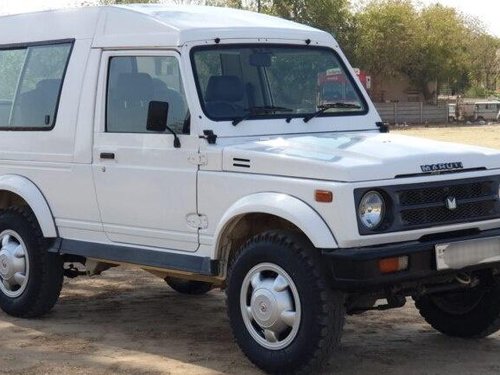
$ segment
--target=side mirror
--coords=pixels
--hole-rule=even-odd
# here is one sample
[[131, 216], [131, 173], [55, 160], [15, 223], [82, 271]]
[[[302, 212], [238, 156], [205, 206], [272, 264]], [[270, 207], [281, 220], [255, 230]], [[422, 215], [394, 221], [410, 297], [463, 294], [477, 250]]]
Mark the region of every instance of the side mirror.
[[147, 125], [146, 129], [149, 131], [161, 132], [165, 132], [167, 129], [174, 137], [174, 148], [181, 148], [180, 140], [177, 135], [172, 129], [168, 127], [167, 123], [169, 106], [168, 102], [156, 101], [150, 101], [148, 109], [147, 120]]
[[163, 132], [167, 130], [167, 122], [169, 105], [167, 102], [155, 101], [150, 101], [149, 105], [147, 117], [147, 131]]

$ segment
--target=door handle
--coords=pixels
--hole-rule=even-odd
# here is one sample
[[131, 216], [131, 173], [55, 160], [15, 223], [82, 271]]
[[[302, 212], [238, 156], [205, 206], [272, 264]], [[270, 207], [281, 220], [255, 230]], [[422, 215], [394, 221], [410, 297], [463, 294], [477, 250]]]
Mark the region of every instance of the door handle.
[[111, 152], [104, 152], [100, 153], [100, 159], [115, 159], [115, 154]]

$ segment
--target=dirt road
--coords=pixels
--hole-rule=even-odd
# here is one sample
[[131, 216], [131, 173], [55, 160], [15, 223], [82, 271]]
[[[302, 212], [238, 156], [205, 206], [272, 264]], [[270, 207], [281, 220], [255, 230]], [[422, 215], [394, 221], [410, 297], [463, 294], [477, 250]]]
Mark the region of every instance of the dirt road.
[[[246, 360], [232, 340], [225, 313], [224, 296], [220, 291], [213, 291], [206, 296], [193, 298], [180, 295], [169, 289], [163, 281], [142, 271], [121, 267], [105, 272], [101, 277], [66, 280], [60, 301], [51, 314], [39, 320], [24, 320], [11, 318], [0, 312], [0, 374], [68, 375], [79, 374], [180, 374], [184, 375], [233, 374], [243, 375], [260, 373]], [[447, 338], [435, 332], [422, 321], [410, 302], [405, 308], [386, 312], [371, 312], [358, 316], [348, 317], [341, 351], [333, 357], [325, 373], [343, 375], [406, 374], [446, 375], [467, 374], [496, 375], [500, 373], [500, 333], [482, 341], [469, 341]], [[401, 133], [487, 145], [500, 148], [500, 126], [490, 126], [478, 128], [405, 130]]]

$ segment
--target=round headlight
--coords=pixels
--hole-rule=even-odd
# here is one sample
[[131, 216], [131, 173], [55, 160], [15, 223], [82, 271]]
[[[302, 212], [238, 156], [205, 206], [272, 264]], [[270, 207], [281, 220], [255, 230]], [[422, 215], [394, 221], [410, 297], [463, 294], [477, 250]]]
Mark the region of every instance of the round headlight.
[[385, 213], [385, 203], [383, 198], [381, 194], [375, 191], [368, 191], [362, 198], [359, 205], [358, 210], [358, 215], [361, 222], [366, 228], [372, 230], [378, 227], [383, 220]]

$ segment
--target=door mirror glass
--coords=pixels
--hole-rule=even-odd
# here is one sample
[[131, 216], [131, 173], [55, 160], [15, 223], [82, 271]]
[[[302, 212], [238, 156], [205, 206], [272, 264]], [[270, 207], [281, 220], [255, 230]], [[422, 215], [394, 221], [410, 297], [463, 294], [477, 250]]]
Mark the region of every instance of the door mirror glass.
[[157, 101], [150, 101], [148, 110], [147, 119], [147, 131], [164, 132], [167, 130], [167, 122], [169, 105], [167, 102]]

